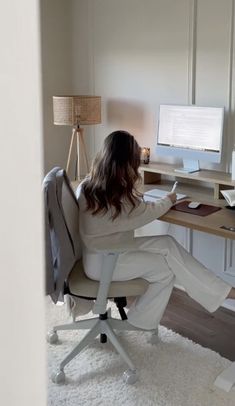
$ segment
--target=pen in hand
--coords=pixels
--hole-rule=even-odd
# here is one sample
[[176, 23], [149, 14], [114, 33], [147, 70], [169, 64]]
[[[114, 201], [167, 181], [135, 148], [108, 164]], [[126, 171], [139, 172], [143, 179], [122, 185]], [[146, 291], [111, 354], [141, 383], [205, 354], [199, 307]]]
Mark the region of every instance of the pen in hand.
[[178, 184], [178, 181], [176, 181], [173, 186], [170, 192], [170, 193], [174, 193], [175, 190]]
[[173, 204], [175, 204], [177, 199], [177, 196], [175, 192], [174, 192], [177, 186], [178, 182], [179, 181], [176, 181], [173, 186], [171, 190], [168, 194], [167, 196], [168, 196]]

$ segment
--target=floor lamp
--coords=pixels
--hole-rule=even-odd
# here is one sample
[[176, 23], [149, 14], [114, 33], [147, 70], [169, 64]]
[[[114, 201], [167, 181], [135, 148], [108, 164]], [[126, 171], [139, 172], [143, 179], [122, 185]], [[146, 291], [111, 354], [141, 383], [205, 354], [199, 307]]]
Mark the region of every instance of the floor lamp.
[[89, 172], [88, 158], [84, 140], [84, 130], [80, 125], [92, 125], [101, 123], [101, 96], [53, 96], [53, 102], [54, 124], [57, 125], [73, 126], [67, 161], [66, 170], [67, 174], [71, 163], [72, 151], [76, 146], [76, 173], [75, 177], [77, 180], [81, 179], [80, 157], [82, 154], [87, 172]]

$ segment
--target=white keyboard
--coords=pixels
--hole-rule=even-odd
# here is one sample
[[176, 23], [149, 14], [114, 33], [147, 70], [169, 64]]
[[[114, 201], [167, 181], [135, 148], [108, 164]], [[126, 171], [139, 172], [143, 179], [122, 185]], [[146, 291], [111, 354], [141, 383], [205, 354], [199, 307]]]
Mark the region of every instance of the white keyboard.
[[[160, 199], [166, 196], [171, 191], [167, 191], [159, 189], [153, 189], [146, 192], [145, 191], [144, 197], [145, 195], [145, 200], [148, 200], [148, 196], [149, 197], [156, 199]], [[177, 197], [177, 201], [183, 199], [187, 197], [187, 195], [178, 193], [176, 193]]]

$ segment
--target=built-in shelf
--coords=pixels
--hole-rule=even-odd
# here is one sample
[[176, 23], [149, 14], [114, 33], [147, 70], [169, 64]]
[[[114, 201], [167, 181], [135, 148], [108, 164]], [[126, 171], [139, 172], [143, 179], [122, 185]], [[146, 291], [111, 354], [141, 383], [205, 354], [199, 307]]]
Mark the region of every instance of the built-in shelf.
[[162, 181], [162, 175], [170, 176], [174, 177], [178, 179], [185, 179], [197, 182], [204, 182], [211, 185], [214, 190], [214, 199], [222, 199], [223, 197], [219, 191], [225, 188], [226, 189], [235, 188], [235, 180], [231, 180], [231, 174], [223, 172], [211, 170], [206, 170], [204, 169], [197, 172], [191, 173], [185, 173], [175, 172], [176, 166], [170, 164], [160, 163], [151, 163], [145, 165], [143, 163], [140, 167], [140, 171], [143, 178], [144, 185], [149, 184], [160, 184]]

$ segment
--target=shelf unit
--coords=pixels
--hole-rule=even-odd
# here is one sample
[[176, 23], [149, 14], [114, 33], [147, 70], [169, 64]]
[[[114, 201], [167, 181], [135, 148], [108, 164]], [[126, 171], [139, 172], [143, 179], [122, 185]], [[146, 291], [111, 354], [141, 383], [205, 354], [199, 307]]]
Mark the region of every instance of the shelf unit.
[[219, 199], [223, 198], [222, 193], [221, 195], [220, 190], [225, 189], [231, 189], [235, 188], [235, 180], [231, 180], [231, 174], [223, 172], [211, 170], [206, 170], [204, 169], [197, 172], [191, 173], [185, 173], [175, 172], [176, 166], [170, 164], [160, 163], [151, 163], [149, 164], [142, 164], [139, 169], [142, 177], [144, 185], [149, 184], [160, 184], [162, 180], [162, 175], [163, 175], [190, 180], [198, 182], [203, 182], [208, 183], [212, 185], [214, 190], [214, 199]]

